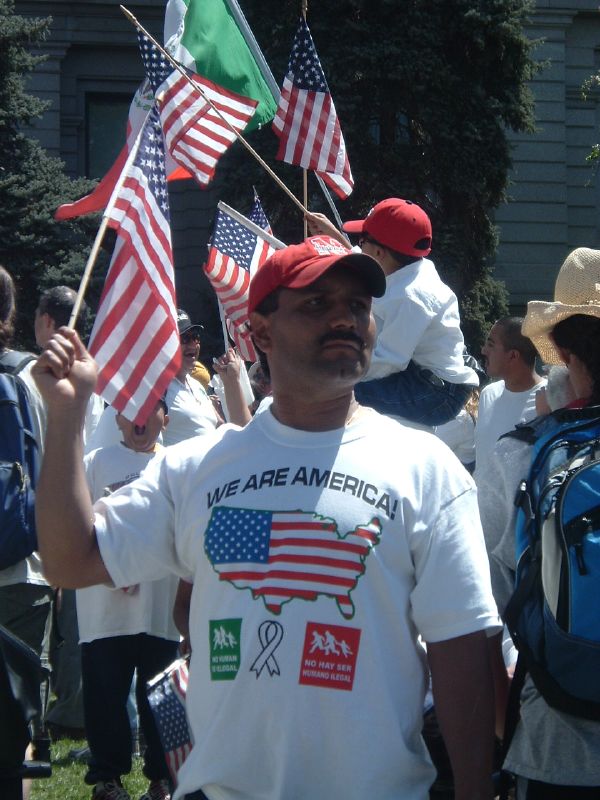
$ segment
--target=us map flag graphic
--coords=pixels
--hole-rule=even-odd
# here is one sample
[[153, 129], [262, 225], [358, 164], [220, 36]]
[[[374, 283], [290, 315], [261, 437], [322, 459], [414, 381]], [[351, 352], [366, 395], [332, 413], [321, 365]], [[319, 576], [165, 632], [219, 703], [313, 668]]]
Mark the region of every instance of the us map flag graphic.
[[213, 510], [205, 536], [205, 551], [221, 581], [228, 581], [239, 589], [250, 589], [255, 599], [262, 598], [267, 609], [275, 614], [279, 614], [283, 604], [293, 599], [315, 600], [321, 594], [335, 599], [343, 616], [348, 619], [354, 616], [354, 605], [350, 596], [365, 568], [365, 562], [373, 547], [379, 543], [381, 524], [376, 517], [343, 536], [339, 534], [335, 521], [312, 512], [296, 511], [282, 511], [276, 512], [224, 507], [219, 506]]

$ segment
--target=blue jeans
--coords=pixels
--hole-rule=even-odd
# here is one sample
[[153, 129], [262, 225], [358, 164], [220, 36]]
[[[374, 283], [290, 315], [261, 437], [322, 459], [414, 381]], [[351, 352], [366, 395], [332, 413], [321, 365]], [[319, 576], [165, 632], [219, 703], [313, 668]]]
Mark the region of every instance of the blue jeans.
[[178, 643], [145, 634], [135, 634], [98, 639], [81, 645], [84, 711], [86, 735], [91, 752], [91, 756], [85, 782], [90, 785], [120, 777], [131, 771], [132, 737], [127, 702], [134, 672], [137, 667], [136, 698], [141, 727], [146, 745], [143, 772], [149, 780], [170, 779], [163, 749], [146, 694], [146, 682], [163, 670], [176, 658]]
[[358, 383], [354, 388], [356, 399], [363, 405], [371, 407], [383, 414], [402, 417], [413, 422], [429, 426], [440, 425], [454, 418], [464, 406], [474, 387], [469, 385], [448, 383], [435, 375], [429, 370], [419, 367], [414, 361], [410, 361], [406, 369], [383, 378]]

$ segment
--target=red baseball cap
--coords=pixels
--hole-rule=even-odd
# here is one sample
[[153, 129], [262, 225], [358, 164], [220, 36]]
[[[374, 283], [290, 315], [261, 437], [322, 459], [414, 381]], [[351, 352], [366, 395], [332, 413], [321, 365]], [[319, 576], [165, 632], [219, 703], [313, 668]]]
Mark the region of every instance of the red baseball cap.
[[304, 288], [310, 285], [336, 264], [344, 264], [349, 270], [362, 278], [371, 296], [379, 297], [384, 294], [386, 286], [385, 276], [379, 264], [372, 258], [364, 254], [350, 251], [333, 238], [326, 236], [314, 236], [297, 245], [292, 245], [277, 251], [263, 264], [258, 268], [250, 283], [249, 289], [248, 312], [254, 311], [264, 298], [280, 287], [292, 289]]
[[407, 200], [396, 198], [388, 198], [375, 205], [364, 220], [349, 221], [343, 225], [343, 230], [350, 233], [366, 234], [382, 245], [402, 254], [418, 257], [425, 257], [430, 253], [432, 241], [432, 229], [431, 222], [427, 214], [419, 205]]

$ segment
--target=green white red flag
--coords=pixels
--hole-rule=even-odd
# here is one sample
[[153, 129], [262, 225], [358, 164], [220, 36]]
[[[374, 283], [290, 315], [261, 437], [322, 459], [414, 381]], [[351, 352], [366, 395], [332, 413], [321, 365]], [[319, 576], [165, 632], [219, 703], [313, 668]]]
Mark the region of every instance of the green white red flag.
[[[188, 68], [224, 88], [257, 101], [257, 109], [248, 126], [249, 132], [272, 120], [277, 107], [278, 88], [236, 0], [168, 0], [166, 8], [164, 42], [171, 55]], [[114, 164], [92, 193], [75, 202], [59, 206], [54, 217], [59, 220], [72, 218], [104, 209], [126, 162], [129, 151], [140, 130], [153, 99], [148, 83], [144, 82], [136, 94], [131, 106], [127, 128], [127, 142]], [[187, 172], [167, 160], [167, 175], [169, 180], [192, 177]]]

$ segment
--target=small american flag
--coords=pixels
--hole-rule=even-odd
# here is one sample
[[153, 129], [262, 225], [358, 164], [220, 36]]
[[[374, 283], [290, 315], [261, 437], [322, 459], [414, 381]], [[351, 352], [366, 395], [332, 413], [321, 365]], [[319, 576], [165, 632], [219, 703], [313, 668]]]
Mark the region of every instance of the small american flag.
[[[144, 67], [154, 91], [167, 147], [174, 160], [196, 177], [199, 183], [205, 185], [209, 183], [214, 174], [218, 160], [237, 137], [198, 91], [168, 61], [153, 43], [139, 31], [138, 38]], [[247, 98], [225, 89], [205, 78], [186, 70], [187, 74], [200, 86], [206, 96], [237, 131], [243, 131], [258, 105], [257, 101]]]
[[152, 110], [144, 127], [137, 153], [109, 215], [110, 223], [117, 231], [117, 239], [88, 348], [98, 364], [99, 371], [96, 391], [128, 419], [138, 424], [144, 424], [150, 412], [162, 396], [180, 366], [180, 346], [176, 320], [175, 289], [165, 165], [163, 136], [157, 112]]
[[185, 708], [188, 679], [188, 658], [180, 658], [147, 684], [148, 700], [153, 713], [170, 772], [174, 782], [177, 783], [177, 773], [191, 751], [192, 745]]
[[221, 581], [229, 581], [239, 588], [251, 588], [254, 597], [262, 597], [267, 608], [274, 613], [280, 613], [282, 604], [294, 598], [313, 600], [319, 595], [326, 595], [336, 599], [343, 617], [350, 618], [354, 615], [354, 606], [350, 596], [365, 568], [365, 560], [379, 540], [381, 526], [379, 520], [375, 518], [343, 537], [339, 535], [334, 521], [311, 512], [295, 511], [272, 512], [218, 506], [214, 509], [205, 536], [205, 551]]
[[255, 188], [254, 191], [254, 199], [253, 206], [249, 215], [249, 219], [268, 233], [272, 235], [272, 229], [269, 221], [265, 213]]
[[[256, 270], [274, 252], [274, 248], [265, 240], [255, 234], [224, 211], [219, 208], [207, 263], [204, 268], [222, 306], [230, 326], [231, 333], [241, 357], [245, 360], [256, 361], [257, 357], [247, 328], [248, 316], [247, 308], [249, 283]], [[270, 233], [270, 225], [256, 194], [255, 201], [249, 219]]]
[[306, 21], [302, 18], [296, 33], [273, 127], [280, 140], [277, 159], [315, 171], [340, 197], [345, 198], [353, 191], [353, 181], [343, 136], [333, 101]]

